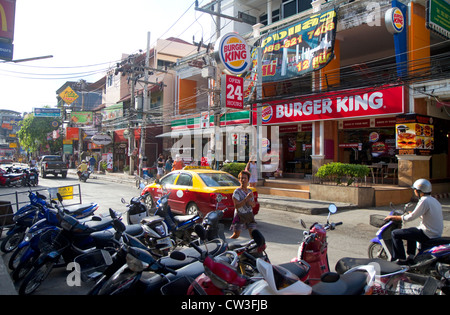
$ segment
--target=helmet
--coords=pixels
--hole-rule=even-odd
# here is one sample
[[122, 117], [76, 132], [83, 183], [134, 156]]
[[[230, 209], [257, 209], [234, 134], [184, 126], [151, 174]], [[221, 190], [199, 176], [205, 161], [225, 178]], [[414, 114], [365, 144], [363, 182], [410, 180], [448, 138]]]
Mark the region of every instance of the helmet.
[[432, 185], [431, 184], [428, 180], [424, 179], [419, 179], [415, 181], [412, 187], [412, 188], [423, 192], [424, 193], [431, 193], [432, 189]]

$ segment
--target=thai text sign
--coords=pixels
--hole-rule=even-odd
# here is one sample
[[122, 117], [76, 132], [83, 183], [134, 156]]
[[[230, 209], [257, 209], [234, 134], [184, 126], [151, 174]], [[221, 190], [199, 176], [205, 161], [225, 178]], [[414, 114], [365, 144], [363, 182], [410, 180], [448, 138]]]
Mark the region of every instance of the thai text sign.
[[59, 94], [59, 96], [63, 99], [65, 103], [69, 105], [73, 103], [78, 97], [78, 96], [69, 85], [64, 91]]
[[[279, 124], [309, 121], [317, 121], [324, 120], [374, 116], [400, 114], [404, 112], [404, 96], [403, 87], [399, 86], [398, 87], [370, 88], [333, 92], [310, 96], [294, 99], [268, 102], [262, 104], [262, 124]], [[256, 110], [253, 110], [253, 124], [256, 124]]]
[[284, 80], [310, 72], [324, 67], [333, 57], [334, 42], [337, 23], [336, 12], [332, 10], [325, 11], [327, 12], [315, 14], [304, 20], [296, 22], [286, 27], [270, 33], [262, 39], [261, 46], [263, 51], [262, 62], [263, 82], [268, 82]]

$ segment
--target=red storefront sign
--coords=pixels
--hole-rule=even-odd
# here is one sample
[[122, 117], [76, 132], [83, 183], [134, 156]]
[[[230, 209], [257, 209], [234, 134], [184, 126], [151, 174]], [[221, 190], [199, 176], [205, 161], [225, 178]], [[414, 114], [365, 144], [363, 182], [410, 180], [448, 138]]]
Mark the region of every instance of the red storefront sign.
[[[360, 89], [326, 93], [322, 94], [294, 99], [269, 102], [262, 105], [262, 124], [266, 125], [290, 123], [309, 121], [315, 121], [339, 119], [377, 116], [386, 115], [394, 115], [404, 113], [404, 89], [401, 85], [397, 87], [384, 87]], [[256, 125], [256, 105], [254, 105], [253, 114], [253, 124]]]

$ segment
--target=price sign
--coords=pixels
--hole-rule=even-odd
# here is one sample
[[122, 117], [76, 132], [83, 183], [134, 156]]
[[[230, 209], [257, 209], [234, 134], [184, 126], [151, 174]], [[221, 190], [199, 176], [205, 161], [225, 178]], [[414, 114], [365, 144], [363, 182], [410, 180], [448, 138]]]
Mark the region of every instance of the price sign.
[[239, 109], [243, 109], [243, 78], [230, 75], [225, 75], [222, 79], [222, 93], [225, 94], [225, 107], [230, 108]]

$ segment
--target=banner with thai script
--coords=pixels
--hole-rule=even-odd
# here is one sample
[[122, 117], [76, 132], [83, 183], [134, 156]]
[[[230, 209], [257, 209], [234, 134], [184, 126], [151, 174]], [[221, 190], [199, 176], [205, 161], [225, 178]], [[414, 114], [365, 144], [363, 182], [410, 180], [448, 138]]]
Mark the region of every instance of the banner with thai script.
[[263, 77], [263, 82], [270, 82], [290, 79], [322, 68], [334, 57], [333, 49], [337, 24], [337, 15], [335, 9], [317, 13], [303, 20], [294, 22], [286, 27], [271, 32], [262, 39], [261, 45], [263, 53], [263, 63], [262, 67]]
[[[294, 99], [273, 101], [262, 104], [262, 125], [268, 125], [312, 121], [317, 121], [335, 119], [340, 119], [400, 114], [404, 113], [404, 88], [401, 86], [392, 87], [386, 86], [383, 87], [359, 89], [325, 93], [316, 95], [306, 96]], [[253, 110], [253, 125], [256, 125], [257, 120], [256, 113], [256, 103]]]

